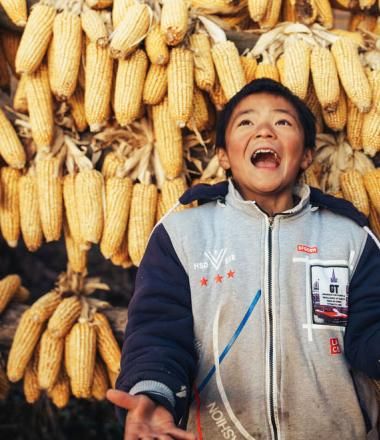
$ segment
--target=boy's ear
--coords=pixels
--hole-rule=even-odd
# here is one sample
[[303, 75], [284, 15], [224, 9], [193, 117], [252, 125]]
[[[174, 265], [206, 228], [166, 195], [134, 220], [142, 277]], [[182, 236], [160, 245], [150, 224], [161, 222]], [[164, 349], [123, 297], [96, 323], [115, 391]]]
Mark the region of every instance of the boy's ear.
[[228, 156], [226, 150], [222, 148], [218, 148], [216, 152], [217, 154], [220, 166], [225, 170], [231, 169], [230, 168], [230, 164]]
[[310, 148], [306, 148], [306, 149], [304, 152], [303, 158], [300, 165], [301, 170], [304, 171], [310, 166], [313, 160], [313, 150]]

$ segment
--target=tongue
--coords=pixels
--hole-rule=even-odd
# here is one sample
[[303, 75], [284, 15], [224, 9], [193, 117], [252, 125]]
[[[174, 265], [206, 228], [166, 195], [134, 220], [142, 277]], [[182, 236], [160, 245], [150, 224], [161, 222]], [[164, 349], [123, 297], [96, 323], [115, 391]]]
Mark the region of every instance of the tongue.
[[274, 169], [278, 166], [277, 162], [275, 158], [272, 154], [268, 153], [269, 154], [260, 154], [258, 158], [255, 160], [254, 165], [259, 168], [263, 168]]

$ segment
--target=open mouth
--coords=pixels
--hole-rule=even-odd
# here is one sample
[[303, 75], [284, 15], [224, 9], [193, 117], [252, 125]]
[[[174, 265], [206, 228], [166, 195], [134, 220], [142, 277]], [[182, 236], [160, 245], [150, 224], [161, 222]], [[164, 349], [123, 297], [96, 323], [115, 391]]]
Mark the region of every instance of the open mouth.
[[273, 169], [277, 168], [280, 164], [280, 158], [277, 153], [273, 150], [269, 148], [262, 148], [255, 150], [251, 157], [251, 162], [255, 167], [260, 168], [266, 168]]

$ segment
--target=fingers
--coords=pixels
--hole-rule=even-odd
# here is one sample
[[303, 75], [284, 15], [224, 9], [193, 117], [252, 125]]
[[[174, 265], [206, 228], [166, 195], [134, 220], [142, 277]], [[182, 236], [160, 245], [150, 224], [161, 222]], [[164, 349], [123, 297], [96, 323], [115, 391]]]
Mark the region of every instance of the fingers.
[[185, 431], [179, 428], [175, 427], [169, 430], [168, 430], [166, 434], [171, 436], [171, 438], [178, 440], [196, 440], [196, 436], [193, 433]]
[[137, 396], [134, 396], [127, 393], [123, 391], [112, 389], [108, 389], [106, 395], [107, 399], [114, 404], [120, 407], [128, 410], [132, 410], [136, 408], [138, 404], [139, 400]]

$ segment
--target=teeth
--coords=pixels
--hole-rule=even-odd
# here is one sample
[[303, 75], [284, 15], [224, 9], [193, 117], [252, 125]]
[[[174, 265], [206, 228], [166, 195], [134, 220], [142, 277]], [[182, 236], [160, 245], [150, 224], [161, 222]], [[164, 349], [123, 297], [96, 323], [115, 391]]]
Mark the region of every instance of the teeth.
[[259, 149], [254, 152], [253, 159], [255, 159], [257, 155], [257, 154], [262, 153], [269, 153], [274, 154], [276, 160], [279, 160], [279, 158], [276, 152], [270, 149]]

